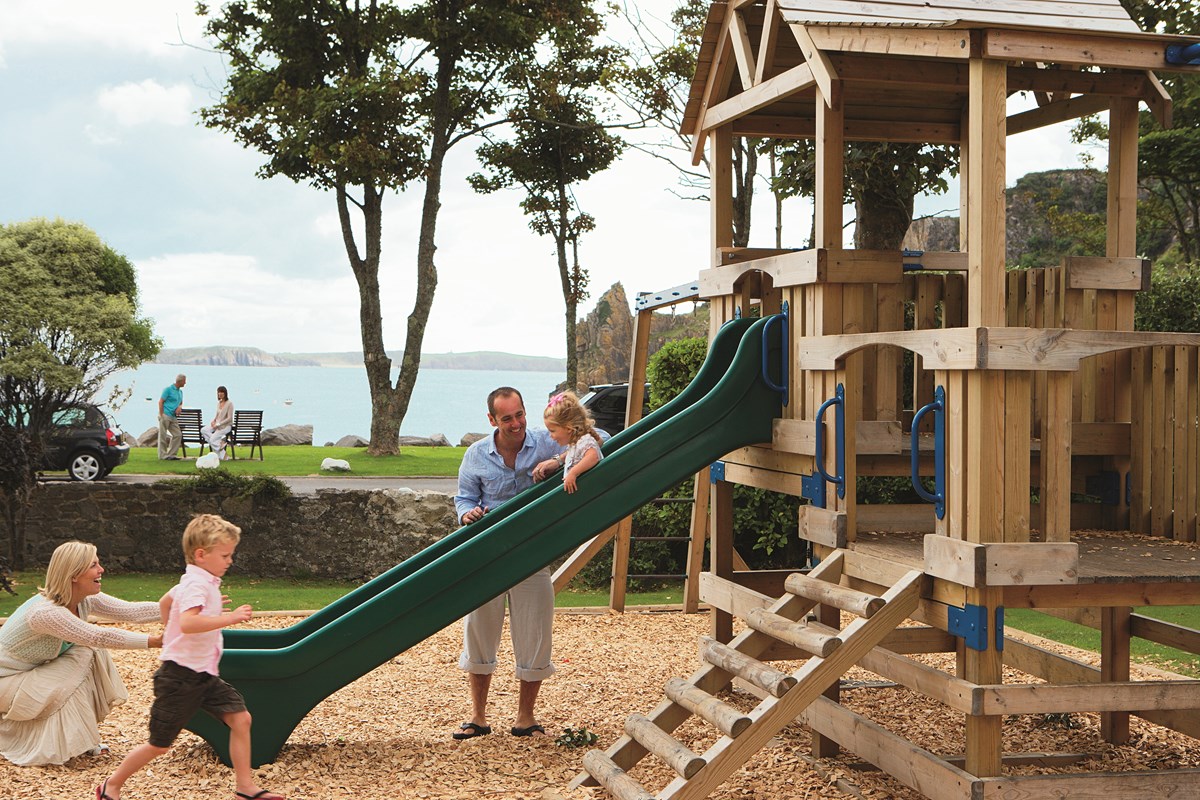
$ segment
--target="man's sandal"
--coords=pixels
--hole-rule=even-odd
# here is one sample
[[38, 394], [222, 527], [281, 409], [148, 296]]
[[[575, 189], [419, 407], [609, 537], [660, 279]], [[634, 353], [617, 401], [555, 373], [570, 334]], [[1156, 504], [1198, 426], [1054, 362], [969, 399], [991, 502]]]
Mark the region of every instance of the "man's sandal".
[[476, 724], [473, 722], [465, 722], [460, 725], [460, 732], [454, 732], [451, 737], [455, 740], [464, 740], [493, 733], [490, 726]]
[[546, 736], [544, 727], [538, 723], [530, 726], [522, 728], [516, 727], [511, 728], [511, 735], [519, 737], [528, 737], [533, 736], [536, 732]]
[[235, 791], [236, 797], [246, 800], [287, 800], [284, 796], [268, 790], [262, 790], [252, 795]]

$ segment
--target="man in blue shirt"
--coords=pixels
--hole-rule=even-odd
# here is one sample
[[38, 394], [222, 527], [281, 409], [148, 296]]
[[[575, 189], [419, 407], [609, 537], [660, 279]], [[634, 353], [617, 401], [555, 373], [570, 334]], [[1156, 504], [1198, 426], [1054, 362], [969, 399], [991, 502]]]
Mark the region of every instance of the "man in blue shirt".
[[[468, 673], [473, 716], [452, 735], [460, 740], [491, 733], [487, 712], [488, 695], [502, 629], [506, 598], [510, 609], [510, 631], [520, 688], [517, 715], [510, 733], [519, 736], [545, 735], [545, 729], [537, 722], [534, 712], [541, 681], [555, 672], [551, 657], [551, 648], [554, 595], [550, 568], [545, 568], [469, 614], [464, 620], [464, 648], [458, 666]], [[500, 387], [488, 395], [488, 419], [496, 431], [469, 447], [460, 466], [458, 491], [455, 500], [457, 515], [462, 525], [475, 522], [491, 510], [555, 471], [560, 464], [562, 450], [543, 429], [528, 430], [523, 397], [514, 387]]]
[[186, 376], [180, 373], [173, 384], [167, 386], [161, 394], [158, 405], [158, 460], [179, 460], [177, 453], [181, 445], [182, 434], [176, 416], [183, 401], [182, 389], [186, 382]]

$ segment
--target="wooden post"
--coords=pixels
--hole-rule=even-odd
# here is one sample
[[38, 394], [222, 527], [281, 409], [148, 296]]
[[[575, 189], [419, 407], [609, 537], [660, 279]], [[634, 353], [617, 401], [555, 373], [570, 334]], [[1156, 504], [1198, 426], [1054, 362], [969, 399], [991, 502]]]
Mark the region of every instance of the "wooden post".
[[699, 600], [700, 574], [702, 570], [705, 547], [709, 532], [710, 469], [706, 467], [695, 475], [693, 498], [693, 510], [687, 554], [683, 606], [684, 613], [696, 613], [699, 609]]
[[[1109, 113], [1109, 152], [1106, 256], [1119, 257], [1136, 255], [1138, 143], [1139, 125], [1137, 100], [1129, 98], [1114, 98]], [[1113, 357], [1114, 410], [1113, 420], [1129, 422], [1132, 418], [1132, 391], [1136, 391], [1132, 382], [1131, 353], [1122, 350]], [[1116, 330], [1133, 330], [1135, 297], [1133, 292], [1117, 292], [1115, 300]], [[1130, 519], [1130, 509], [1125, 492], [1121, 490], [1115, 523], [1118, 528], [1126, 527], [1137, 531]], [[1127, 456], [1113, 459], [1113, 466], [1119, 477], [1119, 486], [1124, 487], [1132, 464]]]
[[[1130, 629], [1131, 609], [1127, 607], [1101, 609], [1101, 681], [1106, 682], [1125, 682], [1130, 680]], [[1130, 734], [1129, 712], [1103, 712], [1101, 716], [1101, 732], [1105, 741], [1117, 744], [1128, 743]]]
[[[711, 535], [710, 550], [710, 571], [715, 576], [732, 580], [734, 568], [733, 519], [733, 485], [725, 481], [717, 481], [711, 488], [710, 497], [711, 503], [710, 526]], [[732, 639], [732, 614], [714, 608], [711, 613], [710, 635], [719, 642], [726, 643]]]

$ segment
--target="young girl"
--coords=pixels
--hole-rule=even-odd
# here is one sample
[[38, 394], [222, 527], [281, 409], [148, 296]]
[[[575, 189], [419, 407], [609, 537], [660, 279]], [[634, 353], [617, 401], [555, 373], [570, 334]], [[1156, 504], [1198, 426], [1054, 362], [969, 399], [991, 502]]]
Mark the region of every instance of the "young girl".
[[600, 447], [600, 440], [588, 410], [582, 406], [574, 393], [568, 391], [556, 395], [551, 398], [544, 412], [544, 420], [547, 430], [554, 441], [568, 448], [559, 458], [564, 468], [563, 483], [567, 493], [576, 492], [578, 477], [591, 468], [603, 457]]

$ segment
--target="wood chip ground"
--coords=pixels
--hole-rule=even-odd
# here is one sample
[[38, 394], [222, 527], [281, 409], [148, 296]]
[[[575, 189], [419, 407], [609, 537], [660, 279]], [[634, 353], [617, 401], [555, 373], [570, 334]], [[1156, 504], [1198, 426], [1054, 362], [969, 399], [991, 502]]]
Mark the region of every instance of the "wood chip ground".
[[[602, 789], [567, 790], [586, 750], [558, 747], [553, 739], [565, 727], [593, 730], [605, 748], [619, 736], [627, 714], [650, 711], [662, 700], [662, 685], [671, 677], [690, 675], [696, 667], [696, 638], [708, 631], [706, 615], [628, 613], [624, 615], [560, 614], [555, 618], [557, 675], [544, 683], [539, 710], [550, 737], [531, 740], [508, 735], [517, 699], [507, 641], [493, 685], [493, 735], [455, 743], [449, 734], [468, 714], [466, 678], [456, 667], [461, 631], [455, 624], [329, 697], [300, 724], [275, 762], [258, 770], [259, 784], [296, 799], [427, 799], [574, 800], [608, 797]], [[809, 798], [916, 798], [920, 796], [879, 772], [859, 771], [852, 756], [812, 763], [807, 757], [808, 732], [793, 724], [712, 796], [719, 799], [802, 800]], [[131, 694], [130, 702], [114, 711], [101, 727], [111, 755], [78, 758], [64, 766], [25, 768], [0, 763], [0, 800], [86, 800], [123, 755], [145, 738], [155, 654], [147, 651], [112, 652]], [[1115, 748], [1099, 740], [1097, 715], [1073, 715], [1071, 727], [1037, 717], [1010, 718], [1004, 723], [1005, 752], [1065, 752], [1090, 754], [1087, 759], [1058, 772], [1200, 768], [1200, 742], [1134, 718], [1131, 744]], [[123, 798], [233, 799], [231, 771], [219, 763], [203, 741], [186, 731], [173, 750], [127, 783]], [[847, 688], [845, 704], [936, 752], [962, 751], [962, 718], [902, 688]], [[670, 780], [665, 768], [647, 759], [632, 774], [656, 792]], [[692, 720], [676, 732], [680, 740], [702, 753], [714, 737]], [[262, 617], [249, 624], [277, 628], [295, 620]], [[879, 677], [856, 669], [846, 679], [871, 682]], [[732, 702], [750, 709], [754, 698], [734, 695]], [[1026, 681], [1029, 677], [1010, 672], [1006, 681]], [[927, 656], [930, 662], [945, 664], [949, 656]]]

